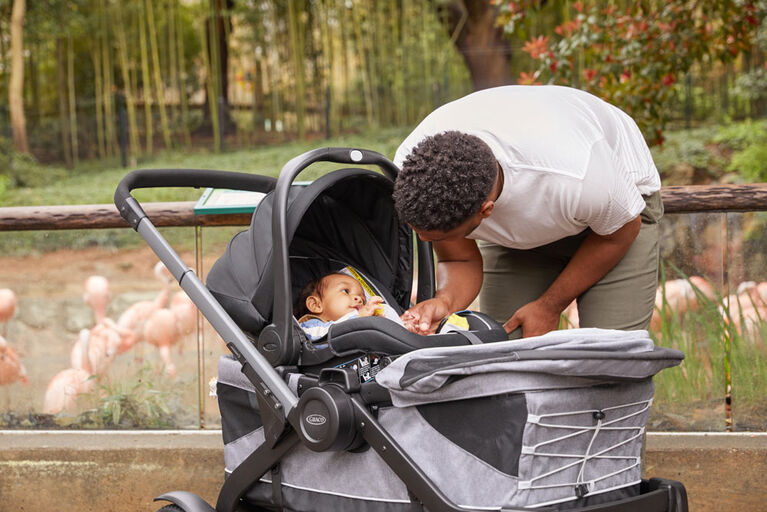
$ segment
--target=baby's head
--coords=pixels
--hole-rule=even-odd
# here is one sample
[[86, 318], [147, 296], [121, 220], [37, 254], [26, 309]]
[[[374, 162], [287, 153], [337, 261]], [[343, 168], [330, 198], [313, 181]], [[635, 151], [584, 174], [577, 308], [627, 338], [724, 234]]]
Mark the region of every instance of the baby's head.
[[303, 290], [295, 309], [295, 314], [298, 319], [307, 314], [313, 314], [325, 322], [334, 321], [351, 312], [359, 309], [366, 304], [366, 298], [363, 288], [357, 280], [347, 274], [339, 273], [331, 273], [318, 280], [310, 282]]

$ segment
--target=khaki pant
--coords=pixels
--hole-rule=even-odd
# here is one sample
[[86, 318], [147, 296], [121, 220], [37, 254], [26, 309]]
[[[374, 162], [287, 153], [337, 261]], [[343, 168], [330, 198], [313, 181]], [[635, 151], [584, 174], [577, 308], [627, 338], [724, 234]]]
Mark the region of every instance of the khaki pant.
[[[637, 237], [623, 258], [599, 281], [577, 298], [580, 326], [628, 330], [648, 328], [653, 311], [658, 277], [659, 242], [659, 221], [663, 213], [663, 206], [659, 191], [645, 197], [646, 207], [641, 214], [641, 228]], [[588, 229], [583, 232], [547, 245], [527, 250], [512, 249], [481, 241], [477, 242], [483, 257], [484, 280], [480, 295], [480, 310], [502, 323], [509, 319], [518, 308], [540, 297], [562, 271], [583, 240], [592, 231]]]

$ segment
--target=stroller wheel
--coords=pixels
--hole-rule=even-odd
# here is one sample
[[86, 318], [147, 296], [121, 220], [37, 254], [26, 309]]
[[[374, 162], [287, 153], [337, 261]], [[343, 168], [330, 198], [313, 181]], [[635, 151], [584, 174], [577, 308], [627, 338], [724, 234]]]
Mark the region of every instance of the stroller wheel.
[[168, 504], [159, 509], [157, 512], [185, 512], [182, 508], [177, 505], [173, 504]]

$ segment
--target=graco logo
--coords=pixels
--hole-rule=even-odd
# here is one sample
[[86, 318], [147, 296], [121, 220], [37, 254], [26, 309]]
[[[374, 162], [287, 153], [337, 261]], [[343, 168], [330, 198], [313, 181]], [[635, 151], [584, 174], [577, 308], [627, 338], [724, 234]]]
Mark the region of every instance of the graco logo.
[[317, 426], [325, 424], [327, 420], [326, 419], [325, 417], [319, 414], [311, 414], [305, 418], [307, 423]]

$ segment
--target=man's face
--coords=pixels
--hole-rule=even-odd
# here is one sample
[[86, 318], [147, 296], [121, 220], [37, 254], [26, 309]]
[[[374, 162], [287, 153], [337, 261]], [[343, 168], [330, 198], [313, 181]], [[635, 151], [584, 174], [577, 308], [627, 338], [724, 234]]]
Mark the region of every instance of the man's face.
[[456, 227], [448, 231], [434, 230], [420, 230], [413, 228], [421, 240], [428, 242], [453, 241], [464, 239], [479, 226], [483, 218], [480, 211]]

